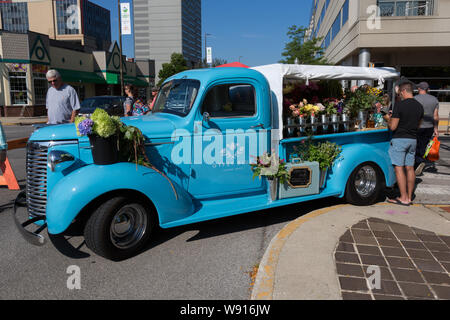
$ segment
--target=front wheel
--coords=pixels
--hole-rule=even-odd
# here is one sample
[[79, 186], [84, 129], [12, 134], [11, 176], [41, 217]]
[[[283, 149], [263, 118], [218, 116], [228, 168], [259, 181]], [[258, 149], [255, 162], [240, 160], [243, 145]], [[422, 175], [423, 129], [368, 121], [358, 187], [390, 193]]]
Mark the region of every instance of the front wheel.
[[351, 174], [347, 182], [345, 196], [346, 199], [349, 203], [360, 206], [364, 206], [374, 204], [380, 197], [383, 186], [383, 176], [379, 167], [371, 163], [365, 163], [358, 166]]
[[154, 228], [154, 223], [151, 214], [151, 208], [142, 202], [135, 200], [119, 196], [108, 200], [97, 208], [87, 221], [84, 230], [84, 235], [87, 246], [97, 254], [111, 260], [122, 260], [130, 257], [137, 253], [145, 244]]

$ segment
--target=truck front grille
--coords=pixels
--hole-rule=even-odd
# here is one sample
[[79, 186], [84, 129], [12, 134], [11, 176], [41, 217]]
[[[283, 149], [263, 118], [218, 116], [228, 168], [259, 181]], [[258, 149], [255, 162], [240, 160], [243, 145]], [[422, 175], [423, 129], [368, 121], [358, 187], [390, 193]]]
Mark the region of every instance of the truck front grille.
[[46, 211], [47, 197], [47, 160], [48, 142], [29, 142], [27, 146], [26, 169], [27, 174], [26, 179], [26, 198], [28, 209], [28, 213], [32, 216], [38, 216], [45, 215]]

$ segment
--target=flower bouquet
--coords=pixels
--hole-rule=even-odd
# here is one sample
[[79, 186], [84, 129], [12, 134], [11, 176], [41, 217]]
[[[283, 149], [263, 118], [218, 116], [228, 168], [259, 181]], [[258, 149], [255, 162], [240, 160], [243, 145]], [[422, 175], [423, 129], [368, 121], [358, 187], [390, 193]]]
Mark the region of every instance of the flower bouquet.
[[279, 183], [283, 184], [288, 182], [290, 177], [287, 168], [285, 161], [281, 159], [274, 154], [270, 155], [271, 154], [264, 153], [264, 154], [256, 158], [256, 163], [250, 165], [253, 172], [253, 179], [257, 177], [265, 176], [269, 180], [270, 192], [270, 196], [272, 201], [276, 199], [278, 191], [278, 187]]
[[296, 105], [294, 104], [289, 107], [291, 114], [291, 118], [297, 120], [298, 118], [298, 122], [300, 129], [300, 133], [305, 133], [305, 127], [308, 122], [311, 124], [312, 132], [315, 133], [317, 132], [317, 128], [318, 116], [325, 112], [325, 106], [320, 103], [313, 104], [308, 102], [305, 98], [303, 101]]

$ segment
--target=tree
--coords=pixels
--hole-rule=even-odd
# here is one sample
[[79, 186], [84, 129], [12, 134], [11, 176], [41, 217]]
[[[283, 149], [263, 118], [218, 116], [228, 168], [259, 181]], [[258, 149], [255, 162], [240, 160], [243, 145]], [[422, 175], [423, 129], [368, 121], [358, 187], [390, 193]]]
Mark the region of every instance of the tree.
[[159, 72], [158, 75], [159, 79], [158, 86], [161, 86], [164, 81], [169, 77], [180, 72], [184, 71], [189, 69], [187, 65], [187, 63], [182, 54], [178, 53], [172, 53], [170, 63], [164, 63], [162, 64], [162, 68]]
[[299, 64], [328, 64], [324, 56], [324, 49], [317, 45], [324, 38], [313, 38], [309, 40], [305, 40], [305, 35], [307, 28], [302, 27], [298, 27], [295, 25], [289, 27], [287, 34], [291, 41], [286, 44], [284, 50], [281, 55], [286, 58], [279, 63], [294, 64], [297, 57]]
[[[228, 63], [227, 60], [219, 58], [214, 58], [212, 63], [211, 66], [212, 67], [216, 67], [220, 65], [226, 64]], [[206, 59], [202, 59], [199, 63], [195, 65], [195, 68], [208, 68], [210, 67], [209, 64], [206, 63]]]

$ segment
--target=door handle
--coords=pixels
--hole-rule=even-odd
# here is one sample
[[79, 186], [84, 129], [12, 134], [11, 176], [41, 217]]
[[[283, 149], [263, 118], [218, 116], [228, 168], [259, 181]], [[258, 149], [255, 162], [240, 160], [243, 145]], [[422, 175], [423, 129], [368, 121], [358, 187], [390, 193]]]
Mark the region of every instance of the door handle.
[[264, 128], [264, 126], [261, 122], [260, 124], [249, 127], [252, 129], [260, 127], [260, 128]]

